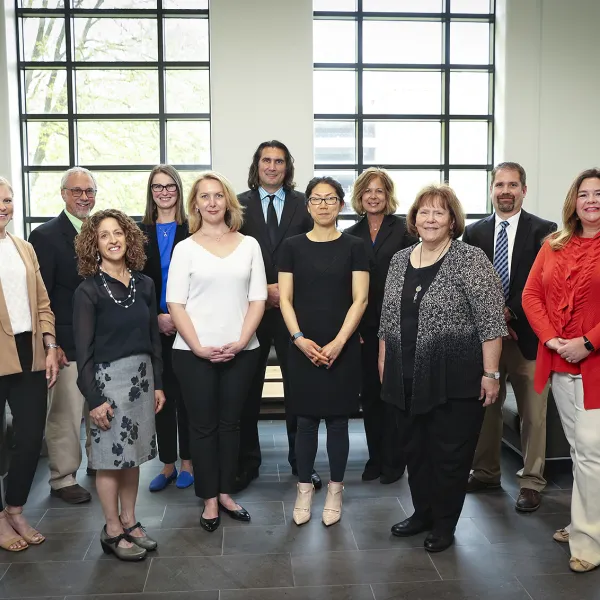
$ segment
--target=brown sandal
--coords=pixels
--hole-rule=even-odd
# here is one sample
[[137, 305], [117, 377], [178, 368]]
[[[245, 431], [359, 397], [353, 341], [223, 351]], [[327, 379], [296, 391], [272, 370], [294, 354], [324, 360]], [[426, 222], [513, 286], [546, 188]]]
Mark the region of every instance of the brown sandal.
[[3, 512], [7, 515], [7, 519], [15, 531], [20, 534], [22, 538], [27, 544], [34, 545], [40, 545], [46, 540], [45, 536], [29, 525], [29, 530], [25, 533], [21, 533], [17, 531], [17, 529], [12, 521], [11, 517], [15, 515], [22, 514], [22, 509], [17, 512], [11, 513], [5, 508]]
[[[29, 547], [26, 541], [23, 537], [16, 536], [4, 540], [0, 539], [0, 548], [10, 552], [19, 552], [25, 550]], [[4, 514], [4, 511], [0, 511], [0, 519], [5, 519], [12, 528], [12, 526]], [[21, 542], [25, 542], [25, 546], [20, 546], [12, 547]]]

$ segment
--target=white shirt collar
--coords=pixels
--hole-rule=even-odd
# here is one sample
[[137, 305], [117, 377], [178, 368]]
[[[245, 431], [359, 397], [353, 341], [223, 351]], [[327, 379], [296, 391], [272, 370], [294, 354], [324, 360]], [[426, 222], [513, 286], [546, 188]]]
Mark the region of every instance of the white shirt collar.
[[501, 219], [496, 212], [495, 215], [495, 228], [499, 228], [498, 227], [502, 221], [506, 220], [511, 228], [516, 229], [519, 221], [520, 217], [522, 211], [520, 209], [519, 212], [507, 219]]

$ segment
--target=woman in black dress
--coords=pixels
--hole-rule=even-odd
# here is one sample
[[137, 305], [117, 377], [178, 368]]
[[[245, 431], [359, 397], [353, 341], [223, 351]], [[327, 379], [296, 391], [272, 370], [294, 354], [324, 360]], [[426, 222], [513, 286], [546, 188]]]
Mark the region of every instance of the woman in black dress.
[[321, 418], [325, 418], [327, 426], [327, 448], [330, 466], [330, 479], [323, 515], [323, 524], [330, 525], [340, 521], [344, 475], [349, 451], [348, 416], [358, 408], [361, 379], [361, 362], [359, 337], [356, 330], [367, 305], [369, 281], [369, 264], [362, 241], [337, 231], [336, 219], [344, 203], [344, 191], [337, 181], [329, 177], [311, 179], [306, 192], [308, 210], [314, 221], [314, 227], [309, 233], [289, 238], [282, 245], [279, 266], [280, 307], [294, 347], [290, 349], [288, 366], [291, 396], [288, 407], [298, 418], [296, 449], [299, 479], [297, 498], [293, 514], [294, 520], [299, 526], [309, 520], [314, 489], [311, 479], [318, 443], [318, 429]]

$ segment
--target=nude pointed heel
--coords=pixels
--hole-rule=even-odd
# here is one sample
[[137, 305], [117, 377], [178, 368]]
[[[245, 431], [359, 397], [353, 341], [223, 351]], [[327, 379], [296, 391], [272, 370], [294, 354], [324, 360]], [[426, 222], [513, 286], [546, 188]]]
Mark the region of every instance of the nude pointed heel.
[[329, 482], [322, 518], [323, 522], [326, 526], [330, 526], [340, 521], [342, 509], [342, 496], [344, 488], [343, 483], [339, 483]]
[[297, 483], [297, 497], [293, 512], [293, 520], [298, 525], [304, 524], [310, 520], [311, 516], [311, 508], [314, 495], [314, 485], [311, 483]]

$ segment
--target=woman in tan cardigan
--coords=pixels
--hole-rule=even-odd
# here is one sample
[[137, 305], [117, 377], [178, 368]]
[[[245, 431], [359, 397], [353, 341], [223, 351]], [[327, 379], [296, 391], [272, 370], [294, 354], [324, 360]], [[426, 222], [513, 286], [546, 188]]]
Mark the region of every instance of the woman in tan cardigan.
[[7, 233], [6, 228], [13, 215], [13, 191], [8, 181], [0, 176], [0, 410], [2, 415], [7, 400], [13, 417], [16, 446], [11, 452], [7, 481], [6, 505], [0, 515], [0, 547], [10, 552], [19, 552], [33, 545], [40, 545], [46, 538], [29, 525], [22, 513], [33, 481], [41, 448], [45, 423], [47, 388], [54, 386], [59, 370], [55, 340], [54, 318], [33, 247], [28, 243]]

